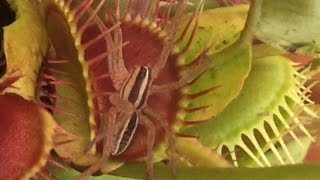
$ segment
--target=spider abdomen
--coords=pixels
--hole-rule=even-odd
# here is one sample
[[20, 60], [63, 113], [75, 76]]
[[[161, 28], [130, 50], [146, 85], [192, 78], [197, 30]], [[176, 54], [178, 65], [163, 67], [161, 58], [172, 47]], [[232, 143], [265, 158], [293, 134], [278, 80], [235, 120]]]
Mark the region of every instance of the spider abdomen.
[[122, 98], [133, 104], [134, 108], [138, 110], [142, 108], [145, 103], [147, 94], [149, 87], [151, 79], [150, 72], [149, 68], [145, 66], [139, 66], [133, 70], [129, 77], [124, 84], [121, 90], [120, 94], [121, 98]]
[[126, 122], [125, 124], [116, 136], [114, 140], [115, 140], [112, 151], [112, 155], [117, 156], [124, 152], [127, 148], [129, 145], [136, 130], [138, 123], [138, 116], [136, 112], [133, 112], [133, 113]]

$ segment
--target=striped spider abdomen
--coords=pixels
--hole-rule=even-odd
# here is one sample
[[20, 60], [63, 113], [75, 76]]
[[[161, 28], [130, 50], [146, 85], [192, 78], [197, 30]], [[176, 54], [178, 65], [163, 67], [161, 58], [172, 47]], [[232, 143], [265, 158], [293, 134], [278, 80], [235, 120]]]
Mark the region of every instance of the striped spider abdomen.
[[133, 112], [133, 113], [125, 123], [124, 125], [117, 134], [114, 138], [113, 141], [114, 144], [112, 148], [112, 155], [116, 156], [119, 155], [125, 151], [129, 145], [132, 139], [137, 127], [138, 123], [138, 116], [136, 112]]

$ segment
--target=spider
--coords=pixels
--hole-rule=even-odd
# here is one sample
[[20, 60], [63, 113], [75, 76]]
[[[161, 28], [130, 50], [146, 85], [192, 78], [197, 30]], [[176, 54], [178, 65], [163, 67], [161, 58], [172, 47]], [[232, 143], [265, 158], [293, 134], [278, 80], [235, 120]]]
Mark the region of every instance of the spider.
[[[103, 92], [109, 96], [109, 101], [112, 106], [107, 113], [101, 114], [100, 127], [100, 132], [91, 143], [88, 149], [98, 142], [102, 141], [103, 148], [101, 157], [98, 162], [91, 166], [78, 177], [79, 180], [97, 171], [110, 156], [118, 156], [125, 152], [135, 134], [138, 124], [142, 125], [147, 131], [147, 156], [146, 160], [147, 168], [147, 179], [153, 179], [153, 148], [155, 136], [155, 122], [159, 122], [165, 131], [169, 146], [168, 153], [173, 176], [175, 177], [175, 160], [174, 162], [175, 150], [174, 135], [168, 123], [160, 112], [149, 107], [148, 103], [148, 99], [151, 95], [159, 93], [167, 93], [178, 89], [192, 82], [210, 67], [212, 63], [205, 55], [205, 53], [198, 57], [197, 62], [189, 66], [185, 71], [184, 76], [174, 82], [159, 85], [153, 83], [167, 63], [168, 58], [174, 45], [177, 29], [186, 4], [185, 0], [178, 1], [176, 12], [173, 19], [158, 60], [152, 65], [138, 65], [133, 68], [128, 70], [125, 66], [122, 56], [122, 49], [123, 44], [121, 26], [116, 27], [112, 34], [106, 34], [107, 48], [111, 50], [108, 56], [108, 72], [115, 90], [115, 92]], [[97, 21], [97, 25], [106, 27], [104, 23]], [[114, 24], [119, 24], [119, 22], [114, 22]]]

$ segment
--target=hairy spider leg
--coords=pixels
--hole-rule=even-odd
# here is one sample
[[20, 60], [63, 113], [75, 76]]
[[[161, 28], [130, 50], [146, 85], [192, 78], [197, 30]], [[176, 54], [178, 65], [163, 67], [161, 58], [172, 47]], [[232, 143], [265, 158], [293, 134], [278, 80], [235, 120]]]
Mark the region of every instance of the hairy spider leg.
[[[122, 85], [129, 75], [129, 73], [124, 64], [122, 49], [123, 44], [121, 25], [120, 27], [121, 22], [118, 19], [114, 20], [116, 22], [109, 22], [101, 20], [98, 16], [94, 16], [94, 18], [93, 19], [101, 31], [104, 32], [108, 31], [109, 27], [107, 27], [106, 23], [112, 23], [114, 24], [110, 27], [113, 29], [114, 27], [114, 29], [113, 33], [110, 32], [105, 34], [104, 38], [106, 42], [107, 50], [109, 52], [107, 57], [108, 65], [108, 71], [114, 87], [119, 92], [122, 86]], [[88, 8], [88, 13], [93, 13], [93, 9], [92, 8]]]
[[157, 60], [156, 64], [153, 65], [151, 75], [152, 79], [154, 79], [158, 77], [158, 75], [163, 68], [165, 67], [168, 57], [169, 56], [174, 45], [176, 35], [180, 21], [186, 5], [186, 0], [182, 0], [178, 2], [177, 10], [173, 19], [173, 23], [171, 25], [169, 30], [168, 31], [169, 33], [166, 40], [165, 41], [164, 45], [158, 60]]
[[102, 128], [106, 129], [105, 133], [106, 133], [105, 137], [103, 140], [103, 149], [101, 157], [96, 163], [92, 165], [81, 174], [80, 176], [76, 177], [76, 180], [84, 180], [85, 178], [85, 177], [89, 176], [99, 170], [102, 165], [107, 161], [111, 153], [111, 149], [112, 143], [111, 141], [113, 133], [114, 135], [113, 129], [114, 131], [114, 124], [116, 117], [116, 109], [111, 107], [107, 115], [109, 120], [108, 123], [104, 123], [104, 126]]
[[163, 115], [160, 114], [155, 112], [150, 108], [147, 105], [142, 111], [148, 118], [149, 119], [155, 123], [155, 121], [158, 122], [160, 122], [160, 124], [165, 131], [166, 135], [166, 136], [168, 139], [168, 153], [170, 166], [173, 179], [176, 179], [176, 156], [177, 152], [176, 151], [175, 138], [174, 134], [167, 121], [165, 119], [164, 121]]
[[[111, 74], [111, 79], [113, 83], [116, 90], [119, 91], [123, 84], [126, 79], [128, 78], [129, 74], [129, 73], [124, 64], [123, 54], [122, 50], [122, 46], [121, 48], [118, 48], [113, 54], [113, 59], [108, 59], [108, 65], [109, 71]], [[122, 45], [123, 43], [122, 35], [122, 31], [120, 26], [119, 26], [115, 29], [114, 34], [114, 39], [113, 39], [115, 46]]]
[[[132, 104], [129, 102], [121, 98], [118, 94], [114, 93], [110, 93], [109, 100], [113, 107], [110, 108], [108, 116], [106, 118], [105, 114], [102, 114], [101, 123], [102, 127], [100, 127], [100, 132], [96, 137], [90, 144], [88, 148], [90, 149], [94, 144], [98, 142], [103, 140], [103, 150], [101, 158], [99, 161], [90, 167], [84, 172], [81, 174], [80, 179], [92, 174], [93, 173], [99, 170], [99, 169], [103, 164], [103, 163], [107, 161], [112, 151], [113, 144], [113, 140], [114, 136], [118, 133], [123, 126], [125, 122], [131, 115], [135, 110]], [[124, 114], [124, 118], [117, 118], [117, 115], [119, 112]]]
[[150, 119], [142, 114], [140, 111], [138, 114], [139, 118], [140, 118], [138, 123], [142, 125], [144, 127], [147, 132], [147, 156], [146, 161], [147, 169], [146, 176], [148, 180], [152, 180], [153, 178], [153, 148], [155, 136], [155, 126], [151, 120], [150, 122]]
[[162, 93], [170, 91], [176, 90], [194, 81], [195, 80], [202, 74], [207, 70], [211, 68], [212, 64], [212, 61], [207, 57], [203, 57], [206, 55], [203, 55], [199, 57], [200, 59], [199, 64], [196, 64], [189, 67], [185, 70], [184, 75], [183, 77], [182, 77], [178, 80], [177, 81], [166, 84], [160, 85], [153, 85], [150, 94], [158, 93]]
[[[91, 166], [80, 175], [77, 179], [80, 180], [84, 179], [85, 177], [90, 175], [94, 173], [99, 170], [104, 163], [108, 160], [110, 156], [112, 151], [112, 147], [114, 146], [114, 141], [115, 134], [120, 131], [121, 128], [125, 122], [131, 115], [133, 111], [134, 110], [130, 109], [120, 110], [119, 108], [121, 105], [118, 107], [111, 107], [107, 116], [108, 120], [108, 123], [104, 123], [99, 135], [97, 135], [95, 139], [92, 143], [96, 143], [100, 141], [103, 141], [103, 149], [101, 157], [98, 162], [94, 164]], [[124, 113], [123, 114], [123, 118], [117, 118], [118, 112], [126, 112]], [[92, 148], [92, 144], [90, 144], [91, 146]]]

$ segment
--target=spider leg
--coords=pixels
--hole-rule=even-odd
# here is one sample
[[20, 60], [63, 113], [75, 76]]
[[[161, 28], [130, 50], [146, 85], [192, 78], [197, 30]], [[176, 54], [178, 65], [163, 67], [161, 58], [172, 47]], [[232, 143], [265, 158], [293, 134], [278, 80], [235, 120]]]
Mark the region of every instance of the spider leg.
[[145, 128], [147, 131], [147, 157], [146, 161], [147, 167], [147, 175], [146, 179], [148, 180], [152, 180], [153, 178], [153, 148], [155, 136], [155, 127], [152, 121], [150, 121], [148, 117], [144, 116], [141, 112], [139, 114], [138, 112], [139, 120], [139, 124], [140, 124], [145, 127]]
[[[111, 79], [116, 90], [120, 90], [122, 84], [125, 80], [129, 74], [129, 73], [124, 64], [124, 61], [122, 55], [122, 47], [124, 43], [123, 43], [121, 27], [119, 26], [120, 22], [114, 22], [114, 25], [111, 27], [107, 27], [106, 23], [97, 16], [95, 16], [94, 19], [95, 22], [101, 31], [102, 32], [107, 32], [108, 30], [109, 29], [114, 28], [113, 34], [110, 32], [106, 33], [105, 38], [107, 50], [109, 52], [107, 57], [108, 63], [108, 71], [110, 74]], [[89, 13], [93, 13], [93, 9], [92, 8], [88, 8]]]
[[133, 106], [129, 101], [122, 99], [119, 95], [115, 94], [111, 95], [110, 95], [109, 99], [110, 103], [118, 109], [122, 111], [123, 112], [133, 112], [135, 110]]
[[111, 74], [111, 77], [114, 87], [119, 91], [122, 86], [122, 85], [129, 75], [129, 73], [125, 66], [123, 56], [122, 48], [123, 42], [121, 26], [119, 26], [115, 29], [114, 34], [114, 39], [113, 37], [114, 44], [117, 48], [117, 51], [113, 52], [113, 57], [112, 59], [108, 59], [108, 69]]
[[85, 150], [85, 152], [86, 154], [90, 152], [90, 151], [93, 147], [94, 145], [102, 141], [107, 135], [104, 133], [102, 133], [106, 131], [105, 130], [101, 130], [101, 133], [100, 133], [93, 139]]
[[150, 94], [167, 92], [170, 91], [176, 90], [190, 83], [195, 80], [208, 69], [212, 66], [212, 62], [206, 57], [199, 57], [201, 58], [199, 64], [192, 66], [185, 70], [184, 75], [184, 76], [177, 81], [162, 85], [153, 85]]
[[80, 176], [76, 177], [77, 180], [84, 180], [86, 176], [89, 176], [100, 169], [103, 164], [107, 161], [111, 153], [112, 147], [112, 138], [114, 134], [114, 127], [116, 116], [116, 112], [117, 114], [116, 108], [110, 108], [108, 115], [108, 123], [104, 123], [104, 127], [101, 127], [106, 129], [106, 133], [105, 137], [103, 141], [103, 151], [101, 157], [98, 161], [83, 172]]
[[151, 76], [153, 80], [154, 79], [157, 77], [158, 77], [159, 72], [165, 67], [168, 57], [174, 45], [176, 34], [184, 9], [186, 5], [186, 0], [182, 0], [178, 2], [177, 9], [174, 17], [173, 18], [171, 26], [168, 31], [169, 33], [166, 40], [160, 55], [159, 58], [156, 63], [152, 68]]
[[[109, 99], [110, 103], [113, 104], [114, 108], [109, 111], [127, 112], [122, 114], [126, 117], [124, 118], [118, 118], [119, 121], [115, 121], [115, 119], [109, 119], [108, 123], [110, 123], [114, 124], [114, 129], [115, 129], [114, 133], [115, 135], [120, 128], [121, 128], [124, 123], [124, 120], [128, 118], [132, 113], [134, 110], [133, 106], [129, 102], [124, 100], [119, 97], [119, 95], [111, 93]], [[100, 116], [101, 121], [100, 122], [101, 126], [101, 130], [100, 131], [93, 141], [91, 142], [90, 143], [86, 149], [85, 152], [88, 153], [91, 148], [97, 143], [103, 140], [108, 135], [104, 132], [108, 131], [106, 129], [107, 126], [106, 119], [107, 118], [103, 118], [103, 113], [101, 117]]]
[[[131, 112], [125, 111], [127, 112], [119, 111], [121, 112], [117, 111], [116, 115], [117, 116], [112, 118], [116, 118], [116, 122], [115, 120], [114, 124], [111, 124], [113, 129], [114, 129], [111, 136], [110, 135], [110, 133], [105, 133], [108, 131], [110, 131], [110, 129], [108, 129], [104, 128], [106, 127], [102, 128], [107, 130], [102, 130], [101, 133], [96, 136], [95, 140], [91, 142], [90, 147], [91, 147], [96, 143], [100, 142], [100, 141], [104, 140], [103, 145], [103, 151], [101, 159], [106, 158], [113, 152], [114, 147], [119, 139], [116, 138], [118, 138], [117, 136], [128, 119], [129, 119], [133, 112]], [[106, 144], [107, 142], [105, 141], [111, 142], [111, 146], [110, 144]], [[105, 159], [103, 162], [107, 161], [107, 159]], [[102, 164], [98, 165], [96, 165], [100, 167]], [[115, 109], [113, 110], [112, 111], [116, 110], [116, 108], [112, 108]], [[92, 171], [88, 173], [93, 173], [93, 171]], [[109, 138], [107, 137], [111, 137], [111, 139]]]
[[165, 120], [164, 120], [163, 116], [158, 113], [154, 112], [151, 108], [147, 107], [145, 107], [142, 111], [145, 115], [149, 117], [152, 121], [157, 120], [155, 121], [160, 122], [160, 124], [165, 130], [166, 136], [168, 139], [168, 154], [170, 162], [170, 163], [173, 179], [176, 179], [176, 164], [175, 157], [177, 153], [176, 154], [175, 138], [174, 134], [167, 121]]

